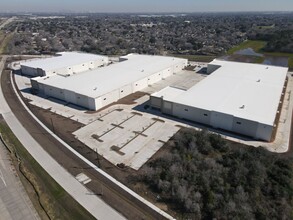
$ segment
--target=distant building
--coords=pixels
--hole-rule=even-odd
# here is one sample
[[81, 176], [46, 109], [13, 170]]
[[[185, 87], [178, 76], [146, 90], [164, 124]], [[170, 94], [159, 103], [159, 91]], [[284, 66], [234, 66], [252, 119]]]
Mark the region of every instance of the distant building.
[[163, 113], [211, 126], [215, 128], [226, 130], [266, 141], [270, 141], [276, 125], [281, 104], [285, 89], [286, 82], [287, 68], [257, 64], [252, 64], [215, 60], [208, 65], [207, 72], [211, 74], [187, 91], [171, 87], [167, 87], [151, 95], [150, 100], [151, 106], [160, 109]]
[[22, 74], [32, 76], [46, 76], [58, 74], [61, 75], [69, 75], [82, 72], [102, 66], [107, 65], [109, 61], [107, 56], [96, 55], [78, 52], [62, 52], [57, 54], [57, 56], [46, 58], [24, 61], [20, 62]]
[[[32, 88], [49, 96], [77, 105], [84, 107], [91, 110], [97, 110], [118, 100], [128, 95], [141, 90], [148, 86], [157, 82], [171, 75], [180, 71], [187, 66], [187, 59], [159, 56], [130, 54], [121, 58], [122, 61], [108, 66], [83, 72], [78, 74], [71, 75], [61, 74], [42, 77], [36, 77], [31, 79]], [[79, 62], [76, 58], [75, 62]]]

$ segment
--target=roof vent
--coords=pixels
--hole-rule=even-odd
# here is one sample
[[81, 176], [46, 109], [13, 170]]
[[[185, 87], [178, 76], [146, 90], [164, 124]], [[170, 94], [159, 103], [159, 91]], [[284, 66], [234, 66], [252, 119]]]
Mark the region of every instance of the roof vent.
[[142, 69], [141, 72], [144, 72], [144, 69]]
[[245, 105], [243, 105], [239, 108], [242, 109], [246, 108], [245, 107]]
[[269, 67], [266, 67], [266, 69], [269, 69]]
[[261, 80], [262, 79], [258, 79], [257, 82], [260, 82]]
[[97, 87], [96, 87], [92, 90], [97, 90]]

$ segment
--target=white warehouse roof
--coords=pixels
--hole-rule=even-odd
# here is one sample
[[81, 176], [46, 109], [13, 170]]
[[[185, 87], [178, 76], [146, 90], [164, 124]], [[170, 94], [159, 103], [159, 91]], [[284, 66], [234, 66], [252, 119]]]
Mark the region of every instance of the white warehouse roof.
[[164, 88], [158, 92], [153, 93], [151, 96], [160, 98], [164, 98], [163, 99], [168, 101], [169, 100], [174, 100], [174, 98], [175, 98], [182, 94], [186, 92], [186, 90], [183, 90], [183, 89], [170, 86], [168, 86]]
[[47, 58], [35, 59], [22, 62], [21, 61], [21, 65], [22, 65], [37, 69], [38, 68], [48, 71], [58, 69], [65, 68], [71, 66], [73, 66], [79, 64], [93, 61], [98, 60], [102, 60], [108, 58], [105, 56], [91, 54], [79, 52], [61, 52], [56, 54], [59, 56], [56, 56]]
[[273, 125], [275, 118], [284, 84], [288, 69], [283, 67], [270, 66], [259, 64], [253, 64], [215, 60], [211, 64], [222, 66], [210, 75], [185, 92], [179, 91], [177, 96], [168, 99], [168, 91], [172, 94], [174, 94], [174, 88], [167, 88], [153, 94], [152, 96], [159, 97], [163, 95], [165, 100], [184, 105], [194, 107], [211, 111], [215, 111], [228, 114], [237, 117], [259, 122], [264, 124]]
[[84, 72], [66, 77], [57, 75], [46, 77], [41, 77], [36, 79], [40, 83], [63, 89], [69, 90], [79, 94], [85, 95], [94, 98], [96, 98], [107, 93], [129, 84], [166, 69], [177, 64], [181, 64], [185, 60], [187, 64], [187, 59], [175, 58], [171, 57], [147, 55], [129, 54], [129, 55], [122, 57], [127, 59], [127, 60], [104, 67]]

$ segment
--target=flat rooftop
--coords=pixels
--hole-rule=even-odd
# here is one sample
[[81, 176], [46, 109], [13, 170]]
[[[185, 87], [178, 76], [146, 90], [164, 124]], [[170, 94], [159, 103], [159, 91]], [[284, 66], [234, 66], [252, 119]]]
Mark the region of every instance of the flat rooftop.
[[163, 98], [165, 100], [172, 100], [182, 94], [186, 92], [187, 91], [180, 88], [177, 88], [172, 86], [168, 86], [159, 91], [152, 94], [152, 96], [160, 98]]
[[[213, 72], [213, 73], [185, 92], [178, 91], [176, 96], [173, 88], [170, 87], [153, 94], [152, 96], [159, 97], [164, 96], [164, 100], [210, 111], [215, 111], [258, 122], [269, 125], [273, 125], [287, 73], [288, 68], [257, 64], [253, 64], [216, 60], [210, 63], [213, 64], [222, 66]], [[171, 93], [170, 98], [168, 98], [168, 93]]]
[[47, 58], [35, 59], [22, 62], [21, 61], [21, 65], [27, 66], [33, 68], [39, 68], [48, 71], [63, 68], [80, 64], [96, 60], [101, 60], [108, 57], [104, 56], [79, 52], [61, 52], [56, 54], [58, 55], [56, 56]]
[[79, 94], [85, 95], [94, 98], [96, 98], [114, 90], [135, 82], [146, 77], [180, 63], [187, 60], [185, 59], [161, 56], [131, 54], [123, 57], [127, 60], [107, 66], [105, 67], [87, 71], [77, 74], [66, 77], [64, 76], [55, 75], [47, 77], [42, 77], [36, 79], [40, 83], [63, 89], [69, 90]]

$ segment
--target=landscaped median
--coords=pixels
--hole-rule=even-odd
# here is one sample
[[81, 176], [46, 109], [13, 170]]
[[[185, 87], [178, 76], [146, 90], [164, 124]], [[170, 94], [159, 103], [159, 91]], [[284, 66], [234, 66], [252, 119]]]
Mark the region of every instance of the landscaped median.
[[11, 153], [10, 155], [22, 182], [39, 215], [43, 219], [94, 219], [96, 219], [81, 206], [59, 185], [47, 173], [26, 150], [15, 136], [1, 116], [0, 119], [0, 132], [3, 140], [8, 149]]

